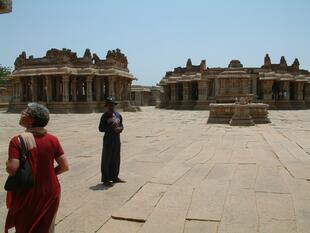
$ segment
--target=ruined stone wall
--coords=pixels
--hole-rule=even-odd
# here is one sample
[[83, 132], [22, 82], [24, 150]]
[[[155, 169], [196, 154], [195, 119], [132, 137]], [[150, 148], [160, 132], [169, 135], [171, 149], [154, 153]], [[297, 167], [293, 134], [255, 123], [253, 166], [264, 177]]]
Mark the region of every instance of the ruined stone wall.
[[12, 0], [0, 0], [0, 14], [6, 13], [10, 13], [12, 10]]

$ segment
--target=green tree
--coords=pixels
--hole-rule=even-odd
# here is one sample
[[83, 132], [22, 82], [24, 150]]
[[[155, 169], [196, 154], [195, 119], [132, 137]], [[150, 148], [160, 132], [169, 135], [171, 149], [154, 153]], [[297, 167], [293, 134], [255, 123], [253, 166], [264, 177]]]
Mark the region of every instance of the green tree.
[[7, 67], [0, 65], [0, 86], [2, 86], [8, 83], [9, 82], [8, 77], [9, 74], [11, 74], [11, 68], [9, 67]]

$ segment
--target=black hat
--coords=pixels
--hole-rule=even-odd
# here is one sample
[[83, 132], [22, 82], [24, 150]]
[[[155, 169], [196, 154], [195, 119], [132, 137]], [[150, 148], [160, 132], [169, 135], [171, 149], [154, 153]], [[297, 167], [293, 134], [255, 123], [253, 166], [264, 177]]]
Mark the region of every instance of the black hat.
[[112, 104], [117, 105], [118, 103], [111, 97], [107, 97], [105, 101], [105, 106], [109, 105], [107, 104]]

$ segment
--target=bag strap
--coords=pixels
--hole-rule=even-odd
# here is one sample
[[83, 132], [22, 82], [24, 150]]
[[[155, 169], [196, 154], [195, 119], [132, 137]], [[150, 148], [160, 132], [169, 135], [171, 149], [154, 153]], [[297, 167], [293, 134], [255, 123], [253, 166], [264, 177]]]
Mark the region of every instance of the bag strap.
[[24, 139], [23, 138], [20, 134], [18, 137], [21, 145], [20, 150], [21, 156], [26, 159], [27, 159], [28, 154], [27, 151]]
[[121, 116], [119, 112], [115, 112], [115, 116], [119, 118], [120, 120]]

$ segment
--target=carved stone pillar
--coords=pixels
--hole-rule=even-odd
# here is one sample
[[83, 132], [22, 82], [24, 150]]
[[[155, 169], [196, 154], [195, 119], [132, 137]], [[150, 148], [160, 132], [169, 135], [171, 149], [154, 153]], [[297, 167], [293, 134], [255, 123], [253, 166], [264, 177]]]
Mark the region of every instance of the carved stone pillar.
[[62, 101], [64, 102], [68, 102], [69, 100], [69, 77], [70, 79], [69, 75], [66, 75], [62, 76], [62, 82], [63, 86], [62, 91]]
[[32, 100], [33, 102], [37, 101], [37, 81], [36, 77], [31, 77], [31, 92]]
[[170, 101], [171, 99], [170, 90], [170, 86], [169, 85], [165, 85], [163, 88], [164, 92], [163, 97], [163, 101], [166, 103]]
[[177, 98], [176, 83], [172, 83], [170, 84], [171, 90], [171, 101], [176, 101], [177, 99]]
[[72, 76], [71, 86], [72, 92], [72, 101], [76, 102], [77, 100], [77, 78], [76, 76]]
[[310, 103], [310, 83], [305, 83], [305, 101], [308, 103]]
[[17, 78], [16, 81], [16, 95], [15, 99], [16, 101], [14, 102], [20, 102], [21, 101], [20, 97], [21, 99], [20, 87], [21, 89], [21, 82], [19, 78]]
[[117, 82], [116, 93], [116, 99], [118, 100], [122, 100], [123, 84], [123, 82], [121, 78], [118, 78]]
[[189, 92], [189, 82], [185, 82], [181, 83], [183, 84], [183, 99], [184, 101], [188, 101], [190, 99]]
[[94, 76], [88, 76], [86, 77], [86, 81], [87, 85], [86, 83], [87, 89], [87, 100], [88, 102], [93, 101], [92, 87], [93, 77]]
[[198, 95], [199, 100], [207, 100], [208, 92], [207, 94], [208, 89], [207, 86], [207, 80], [202, 80], [198, 81], [198, 91], [199, 97]]
[[33, 92], [32, 85], [32, 78], [28, 77], [26, 78], [27, 90], [27, 94], [25, 99], [27, 102], [32, 101], [33, 98], [32, 97]]
[[9, 101], [13, 102], [16, 102], [17, 96], [17, 86], [16, 81], [14, 78], [11, 82], [12, 92], [11, 100]]
[[253, 78], [252, 81], [252, 88], [253, 100], [256, 100], [258, 95], [257, 94], [257, 78]]
[[54, 100], [59, 101], [60, 99], [60, 82], [59, 77], [55, 77], [56, 92], [55, 95], [56, 93], [56, 99]]
[[116, 78], [115, 83], [115, 98], [116, 100], [120, 100], [120, 82], [119, 78]]
[[123, 80], [121, 80], [120, 83], [120, 100], [125, 100], [126, 99], [125, 95], [126, 97], [126, 91], [125, 93], [126, 89], [126, 85], [127, 85], [125, 81]]
[[19, 99], [21, 103], [22, 101], [23, 103], [25, 94], [24, 83], [24, 79], [23, 81], [22, 77], [19, 77], [20, 82], [19, 83]]
[[125, 98], [124, 99], [125, 93], [125, 84], [124, 80], [121, 80], [120, 83], [120, 91], [119, 89], [120, 95], [120, 100], [124, 100]]
[[132, 81], [130, 80], [126, 80], [125, 85], [125, 100], [130, 100], [131, 98], [131, 87]]
[[300, 100], [304, 100], [304, 95], [303, 90], [304, 86], [304, 82], [296, 82], [296, 88], [297, 86], [296, 91], [296, 96], [297, 98], [295, 99]]
[[106, 83], [105, 80], [102, 76], [100, 79], [101, 91], [101, 99], [103, 99], [104, 100], [106, 96], [106, 85], [105, 87]]
[[46, 102], [48, 102], [52, 101], [52, 81], [51, 77], [47, 76], [45, 76], [45, 88], [46, 98]]
[[112, 75], [110, 78], [109, 76], [109, 83], [108, 81], [109, 85], [109, 89], [108, 87], [109, 91], [109, 97], [111, 97], [115, 99], [115, 79]]
[[14, 102], [20, 102], [21, 100], [21, 95], [20, 91], [21, 85], [21, 81], [20, 77], [16, 77], [15, 80], [15, 95]]
[[96, 97], [96, 101], [100, 101], [101, 99], [101, 90], [102, 90], [100, 77], [96, 77], [95, 80], [95, 89]]
[[79, 77], [77, 76], [75, 77], [76, 79], [77, 95], [77, 101], [85, 100], [83, 98], [85, 91], [84, 93], [84, 89], [86, 91], [83, 87], [83, 83], [84, 81]]
[[283, 81], [283, 100], [284, 100], [288, 101], [290, 98], [290, 94], [289, 81]]
[[219, 79], [217, 78], [213, 81], [215, 82], [214, 87], [214, 91], [215, 97], [218, 96], [219, 92], [220, 85], [219, 84]]
[[126, 100], [130, 101], [128, 100], [130, 100], [131, 91], [131, 87], [132, 81], [130, 78], [126, 83]]
[[272, 87], [274, 80], [262, 80], [263, 94], [263, 99], [266, 100], [272, 100]]

